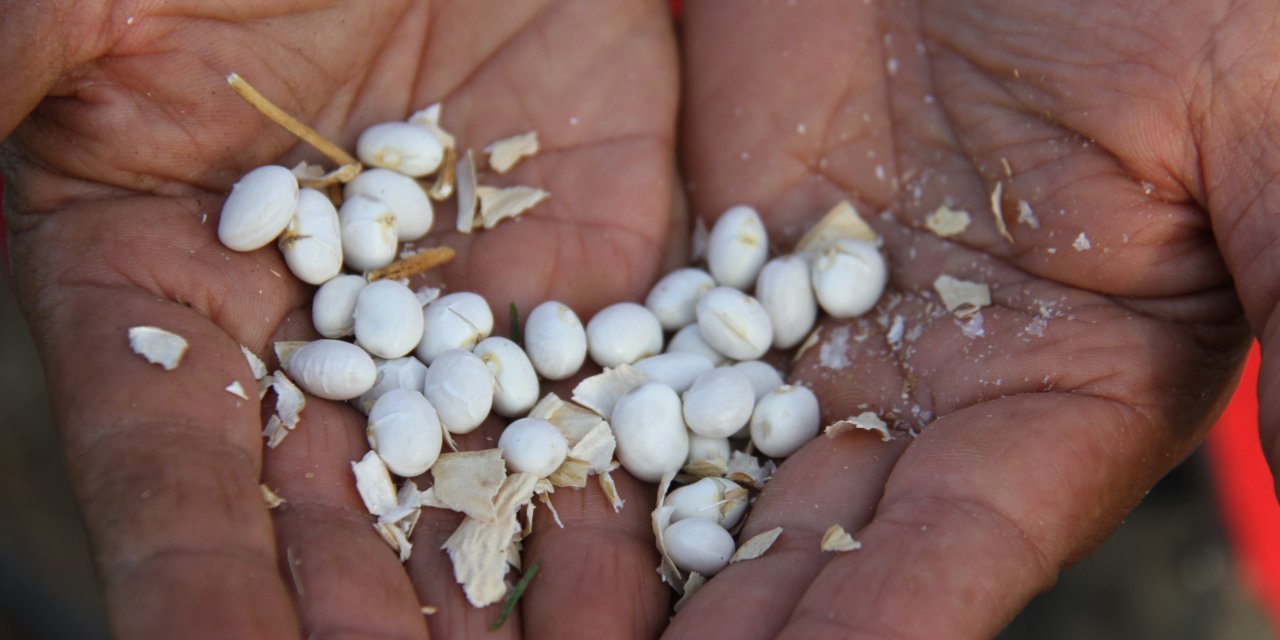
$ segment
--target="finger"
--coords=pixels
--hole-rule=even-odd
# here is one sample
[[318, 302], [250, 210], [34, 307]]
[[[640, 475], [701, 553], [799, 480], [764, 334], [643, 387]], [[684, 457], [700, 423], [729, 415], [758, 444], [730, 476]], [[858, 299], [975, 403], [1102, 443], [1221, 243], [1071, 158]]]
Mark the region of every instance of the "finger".
[[287, 501], [274, 510], [281, 573], [288, 577], [303, 631], [308, 637], [426, 637], [427, 628], [408, 574], [397, 555], [374, 529], [374, 522], [354, 487], [351, 462], [359, 460], [369, 449], [364, 436], [364, 420], [348, 406], [310, 397], [299, 424], [281, 444], [265, 453], [264, 483]]

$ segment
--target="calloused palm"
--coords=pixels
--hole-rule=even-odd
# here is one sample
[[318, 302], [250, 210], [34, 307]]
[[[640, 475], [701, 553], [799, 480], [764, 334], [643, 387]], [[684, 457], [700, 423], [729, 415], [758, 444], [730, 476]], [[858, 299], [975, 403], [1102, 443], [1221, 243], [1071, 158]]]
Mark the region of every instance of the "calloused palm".
[[[349, 148], [362, 128], [443, 100], [445, 125], [469, 148], [530, 129], [538, 131], [544, 151], [502, 180], [545, 187], [553, 196], [532, 215], [471, 238], [452, 235], [448, 206], [437, 212], [438, 241], [456, 246], [460, 257], [442, 272], [448, 288], [482, 292], [501, 313], [509, 300], [524, 310], [545, 299], [561, 299], [587, 315], [608, 302], [639, 296], [658, 271], [669, 228], [682, 228], [674, 193], [675, 52], [669, 18], [660, 2], [416, 2], [30, 3], [6, 9], [5, 50], [14, 55], [6, 78], [20, 80], [3, 102], [8, 217], [19, 293], [41, 350], [75, 489], [92, 541], [113, 629], [122, 637], [424, 636], [430, 628], [446, 638], [478, 632], [496, 615], [466, 606], [438, 547], [447, 526], [430, 512], [415, 539], [425, 549], [404, 569], [372, 529], [352, 486], [348, 464], [365, 450], [359, 417], [347, 407], [313, 398], [295, 435], [263, 456], [259, 403], [242, 401], [222, 390], [233, 381], [255, 388], [237, 345], [265, 354], [273, 340], [309, 335], [309, 289], [292, 280], [274, 248], [238, 255], [219, 246], [214, 232], [221, 199], [240, 174], [257, 165], [320, 158], [245, 105], [222, 81], [235, 70], [287, 110]], [[538, 583], [501, 635], [628, 637], [652, 635], [665, 621], [667, 594], [657, 582], [644, 505], [649, 492], [627, 482], [628, 509], [616, 517], [595, 489], [556, 495], [565, 530], [546, 525], [526, 546], [528, 560], [545, 559]], [[134, 325], [157, 325], [186, 336], [191, 346], [180, 368], [167, 373], [130, 353], [125, 330]], [[263, 481], [289, 501], [270, 514], [258, 494]], [[419, 604], [441, 608], [425, 622]]]
[[[873, 410], [898, 427], [890, 444], [868, 433], [814, 441], [783, 464], [751, 513], [744, 536], [780, 525], [786, 532], [765, 558], [731, 566], [710, 582], [672, 622], [671, 638], [991, 637], [1064, 567], [1096, 546], [1159, 478], [1197, 446], [1235, 377], [1252, 328], [1263, 341], [1262, 421], [1273, 464], [1280, 363], [1276, 359], [1278, 221], [1274, 218], [1277, 127], [1274, 6], [1259, 2], [857, 2], [800, 0], [743, 4], [689, 3], [683, 25], [686, 96], [682, 144], [693, 212], [712, 218], [733, 203], [757, 204], [784, 249], [806, 225], [840, 199], [851, 198], [884, 239], [892, 275], [886, 296], [867, 318], [822, 324], [822, 341], [799, 358], [791, 374], [816, 388], [827, 421]], [[932, 285], [941, 274], [989, 284], [993, 304], [968, 320], [945, 312]], [[944, 240], [925, 229], [924, 217], [945, 203], [974, 217], [967, 231]], [[833, 523], [853, 532], [862, 549], [839, 555], [819, 552], [818, 538]], [[1001, 236], [989, 203], [995, 190], [1012, 241]]]

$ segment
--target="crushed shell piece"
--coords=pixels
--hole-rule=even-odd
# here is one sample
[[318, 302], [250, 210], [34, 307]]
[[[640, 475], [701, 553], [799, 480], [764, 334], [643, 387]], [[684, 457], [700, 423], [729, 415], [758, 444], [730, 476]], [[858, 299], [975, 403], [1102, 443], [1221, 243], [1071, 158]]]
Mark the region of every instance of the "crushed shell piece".
[[390, 513], [396, 509], [398, 503], [396, 491], [389, 472], [380, 457], [374, 451], [368, 451], [360, 461], [350, 463], [356, 479], [357, 490], [368, 511], [375, 516], [382, 516]]
[[394, 524], [380, 520], [373, 525], [375, 529], [392, 549], [397, 552], [402, 563], [407, 561], [410, 557], [413, 545], [408, 539], [403, 530]]
[[741, 544], [730, 559], [730, 564], [742, 561], [757, 559], [765, 554], [772, 546], [783, 532], [783, 527], [777, 527], [758, 534]]
[[173, 370], [178, 366], [188, 347], [188, 343], [182, 336], [156, 327], [146, 326], [137, 326], [129, 329], [128, 334], [131, 349], [152, 364], [159, 364], [166, 370]]
[[574, 387], [572, 400], [577, 403], [595, 412], [607, 420], [610, 415], [617, 400], [629, 391], [649, 381], [649, 376], [628, 364], [621, 364], [616, 367], [608, 367], [601, 373], [587, 378]]
[[609, 425], [602, 420], [598, 425], [579, 440], [576, 444], [572, 444], [567, 457], [557, 470], [548, 477], [554, 486], [584, 487], [587, 479], [590, 475], [603, 473], [610, 467], [616, 446], [616, 441]]
[[882, 441], [887, 442], [891, 441], [893, 437], [886, 423], [873, 412], [867, 411], [856, 416], [852, 416], [828, 425], [823, 432], [829, 438], [833, 438], [856, 429], [871, 431], [879, 434]]
[[434, 268], [450, 261], [455, 257], [455, 251], [447, 246], [439, 246], [420, 250], [413, 254], [396, 261], [388, 265], [368, 272], [367, 280], [371, 282], [383, 279], [397, 280], [406, 279]]
[[838, 524], [833, 524], [824, 534], [821, 540], [821, 550], [824, 552], [844, 552], [853, 551], [861, 548], [862, 544], [856, 540]]
[[609, 501], [615, 513], [620, 512], [626, 502], [620, 495], [610, 472], [617, 466], [611, 465], [609, 471], [601, 472], [598, 477], [601, 488], [606, 497]]
[[965, 231], [971, 223], [971, 218], [967, 211], [952, 209], [944, 204], [926, 216], [925, 225], [929, 230], [939, 237], [944, 238], [957, 235]]
[[1074, 241], [1072, 245], [1075, 251], [1080, 252], [1091, 249], [1092, 245], [1090, 241], [1084, 232], [1081, 232]]
[[425, 605], [420, 607], [420, 613], [427, 616], [433, 615], [438, 612], [438, 607]]
[[286, 500], [275, 492], [264, 483], [259, 485], [261, 496], [270, 510], [278, 507], [286, 502]]
[[536, 132], [533, 131], [498, 140], [484, 149], [489, 155], [488, 166], [500, 174], [504, 174], [512, 168], [523, 158], [535, 155], [539, 151], [539, 146]]
[[740, 485], [755, 490], [760, 490], [771, 477], [776, 469], [776, 464], [771, 460], [767, 460], [762, 465], [756, 456], [740, 451], [733, 451], [728, 463], [727, 472], [724, 477], [735, 482]]
[[727, 462], [719, 457], [711, 460], [696, 460], [686, 463], [681, 470], [682, 473], [694, 479], [701, 479], [709, 477], [722, 477], [728, 472]]
[[442, 112], [442, 103], [435, 103], [414, 113], [408, 118], [407, 122], [428, 128], [437, 138], [444, 148], [456, 148], [456, 141], [453, 135], [441, 128], [439, 123]]
[[1037, 229], [1041, 226], [1039, 220], [1029, 203], [1025, 200], [1019, 200], [1018, 205], [1018, 215], [1017, 222], [1033, 229]]
[[276, 411], [286, 428], [291, 430], [297, 427], [300, 420], [300, 414], [304, 410], [306, 403], [305, 395], [286, 375], [283, 371], [278, 370], [273, 373], [271, 386], [277, 395], [276, 404]]
[[957, 316], [966, 317], [991, 304], [990, 290], [987, 284], [962, 280], [943, 274], [934, 281], [933, 286], [941, 298], [944, 306], [948, 312], [954, 312]]
[[442, 454], [431, 469], [435, 485], [428, 491], [434, 500], [431, 506], [439, 506], [463, 513], [470, 517], [491, 522], [498, 516], [494, 509], [494, 501], [506, 477], [506, 469], [501, 450], [496, 448], [482, 451], [448, 453]]
[[[537, 493], [539, 499], [550, 511], [554, 521], [559, 528], [564, 529], [565, 527], [551, 499], [551, 495], [554, 490]], [[528, 520], [530, 529], [532, 526], [532, 516]], [[529, 506], [532, 506], [532, 501]]]
[[570, 447], [572, 447], [600, 424], [605, 424], [603, 418], [595, 412], [575, 404], [565, 402], [554, 393], [548, 393], [529, 411], [529, 417], [539, 418], [552, 424], [558, 428], [564, 436]]
[[279, 341], [274, 343], [273, 347], [277, 360], [281, 367], [287, 368], [287, 364], [293, 353], [303, 346], [309, 343], [309, 341]]
[[239, 381], [233, 381], [223, 389], [234, 396], [235, 396], [245, 400], [249, 400], [249, 398]]
[[252, 351], [244, 345], [239, 346], [249, 366], [255, 380], [260, 380], [268, 376], [268, 370], [264, 362]]
[[684, 592], [677, 602], [673, 605], [673, 612], [679, 612], [690, 600], [699, 589], [706, 584], [708, 580], [703, 574], [696, 572], [691, 572], [686, 581], [684, 587]]
[[517, 186], [505, 188], [499, 188], [487, 186], [477, 186], [477, 193], [479, 200], [479, 225], [486, 229], [491, 229], [504, 219], [517, 217], [546, 199], [551, 194], [540, 189], [526, 186]]
[[855, 239], [877, 244], [878, 236], [858, 213], [855, 207], [847, 201], [841, 201], [827, 213], [811, 228], [802, 237], [794, 249], [795, 253], [815, 252], [820, 253], [840, 239]]
[[991, 194], [990, 200], [991, 210], [993, 214], [997, 231], [1004, 239], [1010, 243], [1014, 243], [1014, 238], [1010, 233], [1003, 217], [1002, 203], [1003, 183], [998, 181], [995, 186]]
[[267, 439], [266, 446], [271, 449], [275, 448], [289, 435], [290, 430], [285, 427], [282, 420], [278, 416], [273, 414], [269, 418], [262, 433], [263, 437]]
[[504, 577], [508, 569], [508, 551], [513, 545], [520, 528], [516, 517], [518, 510], [531, 500], [537, 478], [528, 473], [516, 473], [507, 478], [493, 501], [496, 518], [491, 521], [479, 520], [468, 516], [443, 545], [452, 560], [456, 582], [462, 585], [468, 600], [473, 606], [482, 607], [501, 600], [507, 591]]
[[467, 150], [456, 164], [456, 187], [457, 209], [456, 230], [462, 233], [470, 234], [476, 226], [476, 215], [478, 203], [478, 186], [476, 180], [476, 172], [474, 159], [471, 150]]

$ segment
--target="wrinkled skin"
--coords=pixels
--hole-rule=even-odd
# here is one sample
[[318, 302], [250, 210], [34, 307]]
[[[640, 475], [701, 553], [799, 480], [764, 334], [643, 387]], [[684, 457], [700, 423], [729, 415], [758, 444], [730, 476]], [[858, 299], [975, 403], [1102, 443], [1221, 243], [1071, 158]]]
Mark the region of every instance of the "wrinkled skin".
[[[450, 208], [437, 211], [439, 238], [461, 252], [441, 276], [448, 286], [524, 307], [555, 297], [588, 315], [611, 301], [636, 298], [682, 254], [686, 229], [675, 151], [693, 213], [712, 219], [733, 203], [757, 205], [781, 249], [833, 203], [850, 198], [884, 237], [893, 276], [881, 308], [862, 320], [823, 323], [824, 345], [805, 352], [791, 372], [819, 392], [826, 420], [873, 409], [897, 423], [893, 442], [863, 433], [813, 441], [782, 466], [752, 512], [745, 535], [782, 525], [787, 531], [769, 556], [724, 570], [672, 620], [671, 637], [979, 637], [993, 634], [1064, 567], [1096, 545], [1154, 482], [1195, 448], [1234, 379], [1251, 327], [1265, 346], [1261, 386], [1263, 443], [1273, 455], [1278, 370], [1274, 326], [1280, 227], [1268, 219], [1277, 164], [1273, 107], [1275, 43], [1267, 3], [1038, 3], [1032, 10], [993, 3], [688, 3], [678, 70], [674, 36], [662, 3], [581, 1], [489, 9], [472, 3], [366, 4], [234, 3], [148, 8], [127, 3], [8, 8], [5, 22], [6, 86], [20, 88], [0, 98], [0, 131], [15, 129], [5, 146], [6, 207], [18, 290], [45, 360], [55, 412], [117, 635], [180, 636], [202, 628], [224, 637], [365, 636], [480, 635], [496, 613], [465, 604], [437, 547], [456, 521], [427, 511], [406, 573], [369, 525], [347, 469], [366, 449], [357, 413], [313, 398], [297, 433], [264, 455], [258, 407], [219, 391], [233, 378], [252, 386], [238, 343], [264, 354], [274, 339], [308, 337], [308, 288], [291, 282], [275, 249], [236, 255], [218, 246], [212, 229], [222, 195], [241, 172], [263, 163], [318, 159], [226, 91], [221, 76], [235, 69], [300, 118], [349, 148], [362, 127], [443, 99], [446, 125], [470, 147], [535, 128], [546, 150], [511, 177], [554, 194], [536, 214], [470, 239], [448, 233]], [[594, 489], [555, 496], [565, 530], [540, 517], [525, 560], [544, 560], [537, 583], [499, 637], [648, 637], [664, 629], [668, 606], [647, 529], [650, 487], [623, 479], [627, 507], [615, 516]], [[940, 273], [990, 283], [994, 305], [982, 312], [981, 332], [938, 310], [931, 284]], [[157, 324], [184, 334], [193, 346], [178, 371], [166, 373], [129, 353], [124, 332], [136, 324]], [[944, 201], [974, 214], [967, 232], [944, 242], [923, 229], [923, 217]], [[856, 534], [864, 549], [839, 556], [817, 553], [818, 537], [833, 522]], [[998, 234], [987, 199], [999, 181], [1012, 244]], [[262, 481], [290, 500], [270, 513], [257, 496]], [[895, 316], [903, 317], [904, 343], [893, 351], [884, 337]], [[683, 83], [682, 140], [675, 142], [677, 78]], [[1034, 210], [1039, 228], [1017, 221], [1022, 199]], [[419, 603], [441, 607], [425, 623]]]

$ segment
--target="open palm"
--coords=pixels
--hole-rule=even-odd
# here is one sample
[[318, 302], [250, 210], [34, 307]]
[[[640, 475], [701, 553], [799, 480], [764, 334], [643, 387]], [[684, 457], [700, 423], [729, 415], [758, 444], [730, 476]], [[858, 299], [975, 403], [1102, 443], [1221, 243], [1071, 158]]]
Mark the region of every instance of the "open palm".
[[[1241, 301], [1262, 336], [1277, 286], [1250, 286], [1261, 274], [1247, 261], [1274, 232], [1264, 233], [1244, 175], [1274, 175], [1274, 158], [1255, 169], [1242, 163], [1254, 147], [1226, 125], [1275, 115], [1242, 89], [1277, 86], [1235, 43], [1251, 42], [1274, 54], [1274, 38], [1254, 37], [1257, 6], [1220, 3], [994, 2], [801, 2], [690, 5], [684, 17], [686, 106], [683, 146], [693, 212], [710, 217], [739, 201], [758, 205], [783, 249], [836, 201], [850, 198], [884, 239], [892, 281], [878, 308], [863, 319], [823, 323], [820, 343], [802, 355], [790, 374], [815, 388], [828, 421], [873, 410], [898, 427], [890, 444], [869, 433], [817, 439], [784, 463], [751, 512], [744, 537], [780, 525], [786, 531], [768, 556], [723, 570], [676, 617], [668, 635], [678, 638], [986, 637], [994, 634], [1065, 566], [1093, 548], [1158, 479], [1196, 447], [1237, 372], [1249, 335]], [[990, 285], [992, 305], [965, 319], [943, 309], [932, 283], [942, 274]], [[969, 229], [945, 240], [926, 230], [925, 216], [944, 204], [971, 213]], [[818, 539], [832, 523], [853, 532], [863, 548], [839, 556], [820, 553]], [[995, 191], [1009, 239], [999, 229], [990, 199]], [[1260, 239], [1225, 234], [1241, 221]], [[1227, 67], [1247, 81], [1232, 83], [1220, 72]], [[1237, 254], [1229, 270], [1218, 248]]]
[[[349, 149], [361, 129], [443, 100], [445, 126], [470, 148], [528, 130], [538, 130], [544, 151], [508, 178], [552, 193], [537, 215], [470, 238], [450, 234], [451, 210], [437, 210], [437, 238], [460, 251], [441, 279], [452, 290], [475, 290], [504, 310], [509, 300], [524, 310], [546, 299], [562, 300], [587, 314], [612, 301], [639, 296], [658, 271], [669, 227], [682, 229], [674, 209], [675, 56], [668, 15], [655, 3], [532, 2], [224, 3], [154, 10], [146, 2], [69, 5], [55, 29], [67, 58], [57, 70], [34, 66], [29, 107], [49, 93], [9, 139], [6, 155], [12, 250], [19, 291], [45, 360], [53, 403], [116, 633], [124, 637], [425, 636], [428, 627], [447, 638], [483, 630], [497, 614], [467, 606], [438, 547], [451, 522], [429, 512], [414, 541], [426, 548], [404, 568], [376, 534], [353, 489], [348, 464], [365, 450], [361, 418], [348, 407], [312, 398], [297, 433], [264, 457], [258, 406], [222, 391], [233, 379], [255, 388], [238, 344], [265, 355], [273, 340], [310, 336], [309, 289], [292, 280], [274, 248], [238, 255], [217, 245], [213, 228], [222, 197], [240, 174], [258, 165], [320, 159], [253, 111], [222, 83], [235, 70], [293, 114]], [[596, 491], [569, 495], [556, 502], [568, 528], [549, 527], [527, 546], [526, 560], [548, 559], [527, 607], [502, 633], [565, 637], [564, 625], [582, 625], [582, 612], [601, 612], [590, 630], [611, 637], [653, 634], [665, 621], [666, 593], [653, 577], [655, 553], [645, 539], [647, 490], [625, 483], [628, 510], [616, 517]], [[134, 325], [157, 325], [184, 335], [192, 345], [180, 368], [167, 373], [129, 353], [125, 331]], [[289, 501], [270, 514], [257, 492], [264, 481]], [[9, 22], [39, 33], [44, 16], [22, 9]], [[19, 95], [5, 127], [26, 113]], [[439, 606], [437, 615], [424, 619], [418, 604]]]

